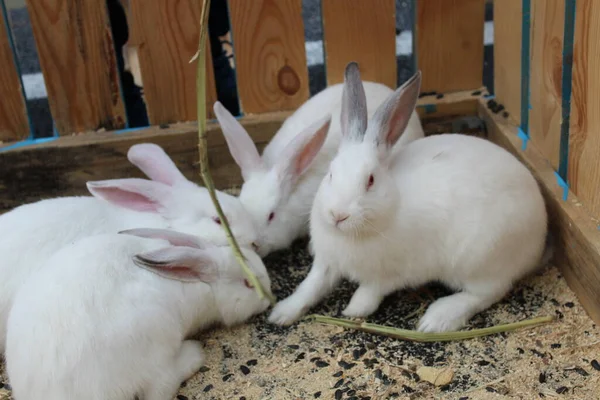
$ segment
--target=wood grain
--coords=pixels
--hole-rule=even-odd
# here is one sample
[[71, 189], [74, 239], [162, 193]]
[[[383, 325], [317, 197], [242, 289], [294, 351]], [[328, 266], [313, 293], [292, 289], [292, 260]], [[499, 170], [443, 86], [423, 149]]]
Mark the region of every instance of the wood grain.
[[309, 83], [304, 41], [304, 30], [302, 18], [302, 0], [229, 0], [229, 7], [236, 65], [238, 93], [242, 110], [246, 113], [259, 113], [284, 110], [294, 110], [309, 98]]
[[496, 100], [504, 106], [510, 118], [518, 124], [521, 124], [521, 56], [522, 28], [521, 24], [522, 18], [522, 0], [502, 0], [493, 2], [494, 15], [494, 88]]
[[360, 67], [362, 79], [381, 83], [393, 88], [398, 87], [397, 76], [395, 33], [395, 0], [322, 0], [323, 37], [326, 60], [327, 84], [331, 85], [343, 82], [344, 71], [347, 64], [352, 61], [357, 62]]
[[533, 173], [539, 183], [545, 200], [549, 215], [550, 227], [554, 242], [554, 256], [556, 264], [561, 270], [571, 288], [575, 293], [589, 315], [596, 323], [600, 323], [600, 238], [599, 221], [591, 216], [581, 205], [580, 199], [573, 192], [569, 192], [568, 201], [562, 201], [563, 189], [558, 185], [554, 170], [535, 144], [528, 145], [525, 151], [521, 151], [521, 140], [517, 136], [517, 126], [487, 110], [484, 102], [480, 100], [479, 113], [486, 123], [488, 130], [489, 139], [508, 150], [520, 159]]
[[426, 92], [431, 91], [444, 92], [474, 89], [482, 86], [483, 74], [483, 53], [484, 41], [483, 37], [485, 4], [484, 0], [417, 0], [416, 21], [417, 65], [423, 74], [421, 91]]
[[[141, 0], [130, 0], [129, 16], [131, 29], [134, 35], [128, 43], [128, 47], [137, 48], [142, 77], [144, 96], [151, 125], [197, 120], [196, 99], [196, 63], [188, 63], [198, 49], [199, 31], [199, 22], [202, 0], [155, 0], [151, 1]], [[207, 40], [206, 64], [207, 72], [207, 116], [213, 118], [212, 107], [217, 98], [216, 93], [213, 67], [209, 41]]]
[[105, 1], [53, 0], [26, 0], [27, 6], [48, 95], [51, 112], [60, 135], [65, 135], [103, 128], [108, 129], [116, 129], [125, 127], [125, 111], [121, 95], [120, 82], [107, 11]]
[[576, 19], [574, 43], [573, 78], [570, 127], [568, 179], [571, 188], [581, 200], [584, 205], [595, 217], [600, 218], [600, 77], [599, 73], [600, 69], [600, 2], [593, 0], [578, 0], [576, 7]]
[[6, 26], [2, 10], [0, 9], [0, 92], [2, 96], [0, 103], [0, 141], [14, 141], [27, 138], [30, 132], [30, 129], [25, 100], [23, 94], [20, 78], [16, 66], [13, 53], [9, 39], [8, 26]]
[[531, 1], [531, 56], [530, 67], [532, 72], [530, 76], [530, 100], [531, 108], [529, 112], [529, 133], [531, 140], [557, 171], [559, 162], [562, 103], [562, 76], [564, 21], [564, 0]]
[[[144, 175], [128, 161], [126, 155], [128, 150], [133, 144], [146, 142], [155, 143], [163, 147], [188, 179], [201, 183], [198, 161], [198, 134], [196, 122], [175, 124], [165, 130], [155, 126], [141, 130], [118, 134], [112, 132], [90, 133], [68, 137], [62, 137], [52, 142], [17, 148], [0, 153], [0, 213], [5, 212], [19, 205], [50, 197], [88, 194], [85, 183], [90, 180], [97, 180], [130, 177], [144, 177]], [[218, 190], [242, 184], [240, 171], [230, 154], [223, 135], [218, 124], [210, 121], [207, 125], [208, 150], [210, 171]], [[285, 111], [244, 117], [241, 122], [261, 151], [270, 140], [290, 113]]]

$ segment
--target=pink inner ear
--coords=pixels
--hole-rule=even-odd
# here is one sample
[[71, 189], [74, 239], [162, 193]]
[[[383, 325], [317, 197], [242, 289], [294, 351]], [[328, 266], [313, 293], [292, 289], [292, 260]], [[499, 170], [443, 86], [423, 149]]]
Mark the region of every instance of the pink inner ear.
[[100, 197], [104, 198], [110, 202], [119, 206], [137, 211], [148, 212], [158, 212], [158, 204], [143, 196], [137, 193], [125, 191], [121, 189], [112, 187], [108, 187], [106, 188], [95, 188], [94, 191], [97, 192]]

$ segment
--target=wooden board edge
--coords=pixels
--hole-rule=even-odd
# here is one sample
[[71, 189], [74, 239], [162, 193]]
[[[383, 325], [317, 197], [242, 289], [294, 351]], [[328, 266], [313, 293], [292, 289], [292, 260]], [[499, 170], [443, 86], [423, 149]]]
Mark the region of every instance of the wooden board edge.
[[438, 98], [439, 95], [430, 95], [419, 98], [416, 109], [421, 119], [454, 116], [458, 116], [477, 115], [478, 105], [478, 100], [483, 97], [488, 94], [487, 88], [483, 87], [476, 90], [461, 91], [443, 94], [443, 97]]
[[535, 146], [530, 141], [523, 152], [521, 139], [517, 137], [518, 127], [505, 118], [495, 114], [488, 110], [484, 100], [480, 100], [478, 106], [479, 114], [486, 124], [490, 140], [508, 150], [530, 169], [540, 184], [549, 214], [550, 227], [554, 243], [554, 257], [568, 284], [575, 293], [588, 314], [596, 323], [600, 323], [600, 228], [599, 221], [586, 212], [575, 195], [569, 190], [567, 200], [563, 200], [564, 191], [558, 182], [554, 170], [549, 162]]

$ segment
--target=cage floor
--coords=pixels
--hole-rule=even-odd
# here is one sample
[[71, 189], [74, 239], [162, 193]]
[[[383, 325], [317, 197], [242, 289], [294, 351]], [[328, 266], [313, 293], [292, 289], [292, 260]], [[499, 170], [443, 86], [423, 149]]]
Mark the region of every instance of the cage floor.
[[[207, 366], [181, 387], [178, 399], [390, 399], [526, 399], [541, 398], [596, 399], [600, 388], [600, 329], [591, 321], [557, 269], [550, 267], [518, 284], [507, 299], [471, 320], [471, 327], [482, 327], [544, 315], [557, 316], [556, 322], [536, 328], [459, 342], [424, 344], [403, 341], [306, 322], [287, 328], [274, 327], [265, 320], [267, 314], [257, 317], [249, 324], [231, 329], [215, 329], [200, 336], [207, 354]], [[433, 284], [415, 291], [403, 291], [389, 297], [369, 321], [412, 329], [426, 306], [435, 298], [446, 293], [444, 288]], [[298, 241], [291, 249], [270, 255], [265, 261], [272, 276], [274, 292], [280, 300], [290, 294], [308, 271], [311, 259], [306, 250], [306, 241]], [[349, 300], [354, 286], [346, 283], [313, 311], [330, 315], [338, 315]], [[451, 370], [453, 377], [449, 383], [436, 386], [420, 378], [416, 371], [421, 365]], [[3, 374], [0, 386], [0, 400], [11, 399], [7, 378]]]

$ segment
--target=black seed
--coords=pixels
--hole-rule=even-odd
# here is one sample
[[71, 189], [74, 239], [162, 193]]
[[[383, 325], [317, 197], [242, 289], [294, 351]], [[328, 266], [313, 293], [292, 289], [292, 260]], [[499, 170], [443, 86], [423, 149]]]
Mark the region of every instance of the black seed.
[[240, 366], [240, 368], [241, 372], [245, 375], [248, 375], [250, 373], [250, 369], [247, 366], [244, 365]]
[[560, 348], [563, 346], [559, 343], [553, 343], [555, 344], [551, 344], [551, 348], [554, 349]]
[[415, 391], [414, 389], [406, 385], [402, 385], [403, 389], [404, 392], [407, 393], [414, 393]]
[[450, 389], [450, 385], [448, 384], [441, 386], [440, 389], [442, 391], [448, 391]]
[[381, 370], [379, 369], [378, 368], [375, 372], [375, 377], [378, 379], [382, 379], [383, 374]]
[[253, 360], [248, 360], [246, 364], [249, 366], [256, 366], [257, 364], [257, 360], [255, 359], [251, 359]]
[[467, 396], [462, 396], [464, 397], [461, 397], [457, 400], [467, 400], [470, 398]]
[[187, 382], [182, 382], [180, 386], [180, 388], [185, 388], [187, 386]]
[[348, 400], [358, 400], [358, 397], [356, 396], [352, 396], [348, 397]]
[[209, 392], [214, 386], [211, 384], [207, 385], [203, 390], [205, 392]]
[[543, 372], [541, 372], [538, 377], [539, 383], [545, 383], [546, 381], [546, 374]]
[[481, 360], [476, 363], [481, 366], [485, 366], [490, 364], [489, 361], [483, 360]]
[[348, 397], [349, 396], [354, 396], [356, 394], [356, 390], [351, 390], [346, 393]]
[[589, 376], [589, 374], [584, 369], [580, 367], [576, 367], [575, 370], [576, 372], [585, 377], [585, 376]]
[[343, 361], [338, 362], [338, 365], [346, 370], [353, 368], [353, 367], [357, 365], [354, 363], [348, 363], [342, 360]]
[[504, 111], [502, 115], [503, 115], [504, 118], [508, 118], [509, 117], [509, 113], [506, 111]]
[[242, 396], [238, 399], [241, 400], [246, 400], [246, 397], [244, 396]]
[[337, 400], [341, 400], [343, 395], [343, 391], [339, 389], [335, 391], [335, 399]]
[[343, 375], [343, 371], [339, 371], [335, 373], [334, 372], [333, 377], [341, 377]]
[[310, 362], [314, 362], [321, 359], [320, 357], [314, 357], [310, 359]]
[[342, 386], [344, 383], [344, 379], [340, 379], [335, 383], [334, 388], [338, 388]]
[[439, 99], [443, 98], [444, 96], [444, 94], [441, 94], [441, 93], [437, 95], [436, 98]]
[[296, 358], [295, 362], [299, 362], [301, 360], [305, 359], [305, 353], [303, 352], [299, 354]]
[[481, 91], [478, 90], [473, 92], [472, 93], [473, 96], [477, 96], [481, 94]]
[[565, 306], [569, 308], [573, 308], [575, 304], [572, 302], [568, 302], [564, 304], [566, 305]]
[[521, 348], [517, 348], [517, 350], [519, 353], [520, 354], [524, 354], [524, 350]]
[[365, 397], [361, 397], [360, 400], [371, 400], [371, 396], [363, 396]]
[[319, 360], [315, 362], [315, 365], [320, 368], [323, 368], [329, 366], [329, 363], [326, 362], [321, 360]]
[[493, 388], [489, 386], [488, 386], [484, 388], [487, 390], [485, 391], [493, 393], [497, 391]]
[[564, 316], [559, 310], [555, 310], [555, 314], [557, 315], [559, 319], [563, 319], [564, 317]]
[[568, 392], [568, 388], [563, 386], [556, 389], [556, 393], [561, 394], [567, 393]]
[[554, 306], [558, 306], [561, 304], [555, 299], [551, 299], [550, 301]]
[[177, 395], [177, 400], [189, 400], [188, 397], [187, 397], [183, 395]]
[[223, 376], [222, 380], [224, 381], [222, 382], [225, 382], [229, 380], [233, 375], [234, 374], [228, 374], [224, 376]]
[[160, 124], [159, 127], [160, 129], [164, 129], [169, 128], [169, 124], [165, 124], [167, 123], [163, 124]]
[[320, 398], [321, 394], [321, 393], [319, 390], [317, 393], [316, 391], [313, 395], [314, 398]]
[[591, 361], [591, 366], [596, 370], [600, 371], [600, 363], [595, 359]]
[[299, 349], [299, 345], [289, 345], [286, 347], [293, 349]]
[[354, 349], [356, 350], [353, 350], [353, 358], [354, 360], [358, 360], [360, 357], [360, 353], [358, 349]]
[[199, 372], [204, 373], [209, 371], [210, 369], [210, 368], [206, 366], [202, 366], [201, 368], [200, 366]]

